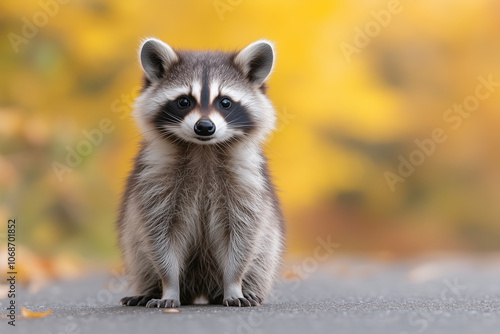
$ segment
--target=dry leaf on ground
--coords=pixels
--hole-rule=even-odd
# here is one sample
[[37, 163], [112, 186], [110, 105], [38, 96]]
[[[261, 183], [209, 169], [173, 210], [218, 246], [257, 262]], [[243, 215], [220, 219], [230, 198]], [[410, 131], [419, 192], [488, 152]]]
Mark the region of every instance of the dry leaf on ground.
[[26, 307], [22, 307], [20, 308], [23, 319], [24, 318], [41, 318], [50, 315], [52, 312], [52, 310], [48, 310], [44, 312], [39, 312], [31, 311], [25, 308]]
[[180, 310], [176, 309], [173, 309], [170, 308], [166, 309], [162, 312], [169, 313], [180, 313]]

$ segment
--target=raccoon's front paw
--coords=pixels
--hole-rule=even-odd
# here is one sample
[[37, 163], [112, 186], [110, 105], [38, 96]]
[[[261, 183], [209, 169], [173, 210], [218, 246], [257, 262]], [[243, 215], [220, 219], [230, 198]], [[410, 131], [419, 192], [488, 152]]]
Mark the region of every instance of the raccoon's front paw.
[[257, 306], [262, 305], [263, 300], [258, 296], [254, 293], [249, 291], [247, 292], [244, 291], [243, 294], [246, 299], [249, 300], [252, 306]]
[[150, 300], [154, 298], [154, 296], [152, 295], [141, 295], [137, 296], [125, 297], [120, 300], [121, 305], [132, 306], [145, 306]]
[[257, 306], [261, 304], [260, 299], [261, 298], [259, 298], [253, 294], [252, 295], [248, 294], [244, 294], [244, 297], [236, 298], [231, 297], [223, 299], [223, 305], [226, 306], [246, 307], [249, 306]]
[[172, 308], [179, 307], [180, 305], [180, 301], [176, 299], [152, 299], [147, 302], [146, 307], [151, 308]]

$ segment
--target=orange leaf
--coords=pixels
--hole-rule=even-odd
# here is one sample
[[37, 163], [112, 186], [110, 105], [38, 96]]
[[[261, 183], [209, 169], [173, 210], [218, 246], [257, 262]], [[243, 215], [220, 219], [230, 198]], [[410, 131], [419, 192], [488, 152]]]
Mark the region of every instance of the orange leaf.
[[176, 309], [168, 308], [166, 309], [162, 312], [169, 313], [180, 313], [180, 310]]
[[25, 308], [26, 307], [22, 307], [20, 308], [23, 318], [41, 318], [50, 315], [52, 312], [52, 310], [50, 310], [43, 312], [37, 312], [31, 311]]

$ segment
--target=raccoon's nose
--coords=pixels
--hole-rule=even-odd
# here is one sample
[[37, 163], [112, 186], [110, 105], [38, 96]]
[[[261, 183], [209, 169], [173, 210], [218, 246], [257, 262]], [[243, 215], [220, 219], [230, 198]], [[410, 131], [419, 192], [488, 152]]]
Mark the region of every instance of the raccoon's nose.
[[201, 119], [195, 124], [194, 128], [194, 132], [198, 135], [203, 136], [209, 136], [215, 133], [216, 128], [214, 123], [211, 120], [207, 119]]

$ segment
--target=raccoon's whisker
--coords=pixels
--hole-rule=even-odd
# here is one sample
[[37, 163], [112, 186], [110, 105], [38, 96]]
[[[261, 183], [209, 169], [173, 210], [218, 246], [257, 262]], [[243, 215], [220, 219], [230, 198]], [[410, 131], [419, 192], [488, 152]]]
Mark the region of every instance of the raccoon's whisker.
[[[219, 143], [220, 145], [221, 146], [226, 149], [226, 148], [230, 148], [231, 146], [230, 144], [235, 142], [241, 144], [242, 144], [247, 147], [248, 147], [249, 143], [245, 141], [241, 138], [237, 137], [233, 137], [231, 141], [231, 143], [226, 141]], [[245, 133], [244, 136], [246, 136]]]
[[145, 137], [144, 135], [151, 132], [155, 132], [158, 130], [156, 129], [150, 129], [152, 130], [145, 131], [138, 134], [131, 138], [130, 141], [134, 140], [135, 141], [139, 136], [139, 138], [144, 137]]
[[[174, 135], [168, 132], [165, 132], [160, 130], [158, 133], [158, 136], [157, 136], [150, 140], [150, 141], [148, 144], [148, 146], [154, 141], [161, 138], [164, 139], [168, 139], [173, 141], [174, 143], [179, 142], [181, 140]], [[147, 132], [150, 132], [155, 130], [151, 130]]]
[[238, 123], [236, 124], [232, 124], [230, 125], [232, 129], [233, 128], [242, 128], [247, 127], [252, 125], [252, 123], [246, 123], [248, 124], [242, 123]]
[[159, 135], [157, 136], [152, 140], [155, 140], [159, 138], [163, 138], [166, 139], [170, 136], [169, 135], [168, 133], [163, 133], [165, 132], [161, 131], [157, 134]]
[[161, 138], [162, 138], [162, 134], [159, 134], [159, 135], [152, 139], [148, 141], [146, 145], [147, 145], [148, 148], [156, 139]]
[[152, 130], [145, 131], [140, 134], [139, 134], [136, 136], [134, 137], [136, 137], [152, 132], [157, 132], [157, 131], [156, 127], [155, 129], [150, 129]]
[[251, 125], [252, 123], [253, 122], [248, 122], [240, 121], [237, 119], [235, 120], [234, 120], [230, 122], [226, 123], [229, 125], [236, 124], [240, 124]]
[[170, 114], [166, 113], [175, 120], [182, 121], [183, 119], [175, 115], [171, 114]]
[[231, 123], [227, 123], [227, 125], [250, 125], [253, 123], [249, 122], [229, 122]]
[[226, 120], [236, 109], [233, 109], [229, 114], [225, 116]]
[[222, 129], [226, 128], [231, 125], [232, 128], [242, 128], [247, 126], [251, 126], [252, 124], [253, 123], [245, 122], [247, 123], [243, 122], [239, 123], [240, 122], [232, 121], [234, 122], [224, 123], [220, 129]]
[[[170, 116], [176, 120], [181, 121], [182, 121], [182, 118], [179, 117], [170, 113], [168, 113], [164, 111], [161, 111], [166, 113]], [[160, 102], [155, 101], [153, 101], [154, 103], [160, 107], [162, 107], [165, 105], [163, 104], [158, 103]]]
[[171, 117], [172, 117], [172, 119], [176, 121], [181, 122], [183, 121], [183, 119], [179, 117], [172, 114], [170, 114], [166, 113]]

